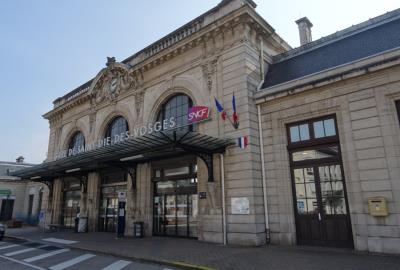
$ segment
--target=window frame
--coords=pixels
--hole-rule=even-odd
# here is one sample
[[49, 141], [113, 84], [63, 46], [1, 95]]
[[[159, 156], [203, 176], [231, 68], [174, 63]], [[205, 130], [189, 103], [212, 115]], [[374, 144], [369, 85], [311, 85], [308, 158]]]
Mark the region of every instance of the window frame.
[[[184, 96], [188, 98], [188, 109], [192, 107], [193, 106], [193, 102], [191, 98], [191, 97], [184, 93], [178, 93], [172, 96], [171, 96], [162, 103], [159, 111], [157, 115], [157, 121], [162, 121], [166, 119], [165, 117], [166, 113], [166, 106], [174, 99], [179, 97], [180, 96]], [[193, 124], [188, 124], [181, 127], [185, 127], [187, 126], [189, 127], [189, 131], [193, 131]], [[163, 124], [161, 130], [164, 130]], [[175, 126], [178, 128], [179, 128], [179, 126]], [[178, 108], [178, 106], [175, 107]]]
[[[121, 119], [123, 119], [125, 122], [126, 128], [125, 132], [128, 131], [130, 131], [129, 124], [127, 120], [124, 116], [120, 115], [116, 116], [108, 123], [108, 124], [104, 134], [104, 138], [106, 138], [110, 137], [112, 142], [112, 144], [114, 144], [113, 139], [111, 135], [112, 135], [112, 127], [115, 123]], [[119, 133], [118, 135], [120, 135]]]
[[[76, 131], [71, 137], [69, 141], [68, 148], [68, 156], [70, 156], [69, 154], [69, 150], [73, 150], [77, 147], [79, 148], [83, 146], [85, 149], [86, 145], [86, 139], [82, 131]], [[79, 136], [81, 136], [83, 139], [83, 145], [76, 146], [76, 142], [79, 140], [75, 139]], [[73, 153], [72, 155], [74, 155]]]
[[[323, 116], [321, 117], [313, 118], [296, 122], [290, 123], [286, 125], [287, 138], [288, 142], [287, 147], [289, 150], [299, 148], [316, 146], [322, 144], [339, 143], [339, 133], [337, 123], [336, 115], [330, 115]], [[314, 123], [320, 121], [328, 120], [333, 118], [335, 130], [336, 135], [331, 136], [327, 136], [319, 138], [315, 138]], [[309, 139], [301, 141], [293, 142], [291, 140], [291, 136], [290, 129], [291, 127], [305, 125], [303, 124], [308, 124], [309, 134]], [[299, 135], [300, 137], [300, 132]]]

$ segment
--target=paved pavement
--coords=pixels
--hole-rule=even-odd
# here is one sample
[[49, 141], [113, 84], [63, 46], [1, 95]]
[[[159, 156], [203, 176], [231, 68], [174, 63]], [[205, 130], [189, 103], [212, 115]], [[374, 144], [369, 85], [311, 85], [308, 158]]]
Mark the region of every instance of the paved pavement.
[[42, 241], [40, 242], [28, 241], [13, 239], [6, 239], [0, 243], [0, 270], [30, 270], [34, 269], [39, 270], [61, 270], [65, 269], [72, 270], [98, 270], [96, 269], [109, 270], [170, 270], [164, 266], [149, 264], [135, 262], [113, 256], [107, 256], [75, 249], [71, 249], [66, 245], [53, 245], [53, 242]]
[[346, 270], [400, 270], [400, 256], [378, 255], [356, 252], [352, 250], [344, 249], [320, 248], [297, 246], [281, 246], [249, 247], [225, 246], [200, 242], [195, 240], [160, 237], [149, 237], [141, 239], [131, 238], [115, 239], [115, 234], [105, 233], [94, 233], [78, 234], [71, 232], [65, 232], [43, 233], [35, 228], [18, 230], [9, 230], [6, 234], [30, 239], [39, 242], [46, 238], [52, 238], [76, 241], [68, 246], [91, 252], [99, 252], [103, 254], [114, 255], [134, 260], [163, 263], [173, 265], [177, 262], [183, 262], [192, 265], [210, 267], [205, 269], [236, 270], [236, 269], [253, 270], [331, 270], [335, 269]]

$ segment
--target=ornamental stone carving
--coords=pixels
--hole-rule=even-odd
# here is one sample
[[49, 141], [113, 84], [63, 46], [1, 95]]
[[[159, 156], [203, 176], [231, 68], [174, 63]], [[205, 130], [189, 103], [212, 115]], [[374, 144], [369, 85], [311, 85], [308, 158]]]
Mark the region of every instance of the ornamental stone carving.
[[107, 57], [106, 68], [102, 69], [93, 81], [91, 85], [90, 92], [95, 104], [98, 104], [106, 100], [112, 101], [116, 99], [118, 96], [127, 91], [135, 90], [139, 88], [140, 83], [143, 79], [142, 75], [135, 71], [130, 70], [129, 66], [122, 63], [116, 62], [114, 57]]
[[218, 59], [217, 60], [216, 58], [209, 61], [202, 65], [204, 79], [205, 79], [207, 87], [207, 89], [211, 92], [213, 85], [213, 76], [216, 71], [217, 67], [217, 63]]

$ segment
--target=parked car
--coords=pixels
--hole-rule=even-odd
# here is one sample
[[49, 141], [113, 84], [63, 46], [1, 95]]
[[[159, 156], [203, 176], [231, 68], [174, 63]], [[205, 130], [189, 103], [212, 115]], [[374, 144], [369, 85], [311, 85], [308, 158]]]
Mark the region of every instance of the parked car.
[[1, 242], [3, 238], [5, 233], [6, 227], [2, 224], [0, 222], [0, 240]]

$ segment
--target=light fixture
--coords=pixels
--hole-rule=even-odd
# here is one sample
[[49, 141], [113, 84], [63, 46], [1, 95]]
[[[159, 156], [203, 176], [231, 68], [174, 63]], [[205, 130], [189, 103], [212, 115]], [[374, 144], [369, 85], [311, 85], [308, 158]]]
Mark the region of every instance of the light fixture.
[[145, 157], [141, 154], [139, 155], [137, 155], [124, 158], [121, 158], [120, 161], [125, 162], [123, 161], [128, 161], [137, 159]]
[[40, 176], [37, 176], [29, 178], [32, 180], [39, 179], [42, 177]]
[[67, 170], [64, 172], [69, 173], [70, 173], [74, 172], [79, 171], [82, 169], [80, 168], [75, 168], [73, 169]]

